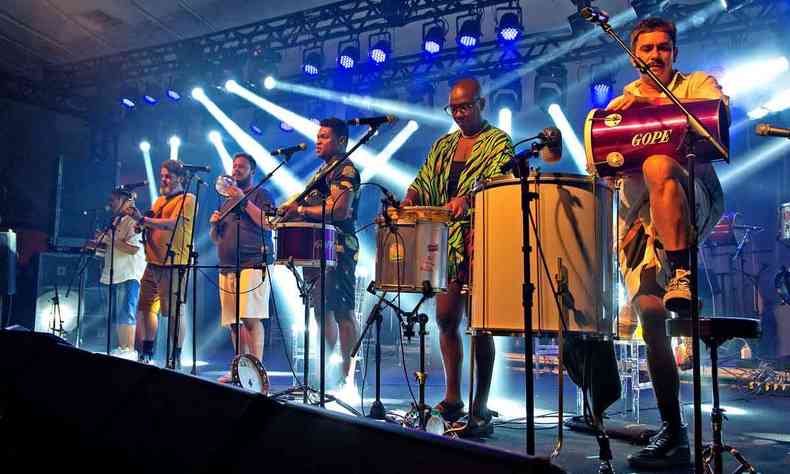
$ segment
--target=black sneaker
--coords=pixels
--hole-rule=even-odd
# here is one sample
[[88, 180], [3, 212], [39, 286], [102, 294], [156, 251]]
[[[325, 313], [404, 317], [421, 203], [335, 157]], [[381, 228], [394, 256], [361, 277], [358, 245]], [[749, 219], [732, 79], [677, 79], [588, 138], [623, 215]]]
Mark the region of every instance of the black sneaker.
[[643, 469], [658, 470], [691, 465], [691, 457], [688, 436], [685, 426], [673, 429], [665, 422], [661, 430], [651, 439], [647, 447], [635, 453], [628, 456], [628, 463], [630, 467], [637, 469]]
[[690, 286], [691, 272], [684, 269], [676, 269], [673, 277], [667, 282], [666, 292], [663, 298], [664, 305], [667, 310], [677, 313], [679, 317], [689, 316], [691, 297]]

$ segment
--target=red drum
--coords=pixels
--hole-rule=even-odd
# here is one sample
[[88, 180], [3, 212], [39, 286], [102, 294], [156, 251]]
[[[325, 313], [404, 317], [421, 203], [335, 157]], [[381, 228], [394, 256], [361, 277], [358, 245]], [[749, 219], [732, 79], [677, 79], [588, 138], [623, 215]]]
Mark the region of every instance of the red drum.
[[735, 223], [739, 213], [736, 212], [724, 213], [703, 244], [710, 246], [737, 245], [737, 240], [735, 233]]
[[324, 248], [327, 266], [335, 266], [337, 261], [335, 246], [335, 236], [336, 228], [327, 224], [325, 238], [321, 238], [321, 223], [289, 222], [279, 224], [275, 227], [276, 235], [276, 264], [287, 264], [292, 258], [295, 266], [320, 268], [321, 249]]
[[[608, 112], [602, 109], [592, 109], [585, 120], [584, 138], [589, 173], [603, 177], [612, 176], [640, 170], [644, 161], [651, 155], [662, 154], [675, 157], [681, 164], [685, 164], [685, 155], [683, 151], [684, 140], [688, 129], [686, 116], [674, 104], [655, 106], [637, 107], [621, 112]], [[729, 150], [729, 116], [724, 102], [719, 99], [684, 103], [687, 109], [697, 117], [708, 132], [722, 144], [725, 148]], [[695, 150], [698, 161], [703, 162], [726, 160], [706, 141], [700, 140], [695, 143]]]

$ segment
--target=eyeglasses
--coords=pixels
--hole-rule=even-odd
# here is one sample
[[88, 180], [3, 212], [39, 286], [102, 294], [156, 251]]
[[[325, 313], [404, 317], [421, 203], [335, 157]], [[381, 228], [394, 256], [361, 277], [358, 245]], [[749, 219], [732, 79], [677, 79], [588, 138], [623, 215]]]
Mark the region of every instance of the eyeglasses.
[[449, 115], [453, 115], [458, 112], [462, 112], [466, 113], [471, 111], [474, 106], [482, 99], [478, 97], [470, 101], [462, 103], [448, 105], [444, 107], [444, 111]]

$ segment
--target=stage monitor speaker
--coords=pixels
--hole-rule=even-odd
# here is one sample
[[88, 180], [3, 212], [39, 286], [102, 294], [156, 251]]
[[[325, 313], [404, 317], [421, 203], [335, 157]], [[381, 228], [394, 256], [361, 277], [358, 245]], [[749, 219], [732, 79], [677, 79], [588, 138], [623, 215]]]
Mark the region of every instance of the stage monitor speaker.
[[527, 457], [477, 444], [416, 432], [373, 420], [342, 415], [327, 410], [277, 402], [262, 395], [169, 370], [73, 348], [48, 335], [10, 331], [0, 333], [0, 432], [11, 433], [0, 445], [0, 458], [6, 466], [20, 465], [32, 472], [67, 465], [79, 466], [79, 472], [121, 472], [216, 473], [231, 474], [285, 469], [300, 473], [418, 474], [448, 471], [498, 473], [564, 473], [544, 458]]
[[[76, 344], [77, 325], [79, 321], [81, 340], [90, 334], [90, 330], [102, 331], [102, 334], [93, 334], [94, 338], [102, 338], [106, 329], [102, 330], [101, 320], [106, 317], [104, 310], [104, 299], [99, 282], [101, 267], [101, 260], [91, 257], [78, 254], [45, 252], [38, 255], [35, 301], [35, 317], [33, 325], [36, 331], [54, 333]], [[86, 265], [84, 272], [84, 292], [80, 294], [80, 278], [78, 274], [82, 265]]]
[[16, 294], [16, 269], [17, 257], [16, 234], [10, 230], [5, 232], [0, 232], [0, 296], [9, 296]]

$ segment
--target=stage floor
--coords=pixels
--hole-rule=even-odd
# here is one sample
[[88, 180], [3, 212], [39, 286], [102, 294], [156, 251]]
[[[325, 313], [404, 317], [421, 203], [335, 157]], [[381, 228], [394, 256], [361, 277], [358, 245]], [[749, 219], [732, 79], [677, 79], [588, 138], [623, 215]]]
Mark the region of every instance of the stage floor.
[[[728, 418], [724, 424], [725, 442], [735, 447], [762, 473], [785, 473], [790, 462], [790, 431], [785, 418], [790, 410], [790, 392], [771, 394], [755, 394], [745, 389], [744, 385], [725, 378], [721, 388], [721, 400]], [[526, 453], [525, 444], [523, 358], [510, 354], [496, 372], [490, 407], [500, 412], [493, 436], [476, 442], [519, 453]], [[536, 418], [536, 455], [549, 456], [557, 441], [557, 375], [547, 371], [536, 374], [535, 394]], [[571, 473], [596, 473], [598, 447], [594, 436], [565, 428], [562, 450], [554, 462]], [[385, 358], [382, 369], [382, 400], [388, 412], [404, 413], [408, 411], [412, 400], [403, 367], [394, 351], [385, 349]], [[294, 382], [282, 352], [275, 349], [267, 353], [265, 365], [271, 379], [273, 392], [289, 388]], [[434, 404], [442, 399], [444, 392], [441, 362], [431, 357], [426, 392], [427, 403]], [[612, 439], [615, 469], [617, 473], [636, 472], [628, 467], [625, 457], [641, 447], [624, 440]], [[658, 413], [651, 390], [642, 390], [640, 400], [640, 422], [656, 429], [659, 422]], [[226, 371], [227, 364], [220, 362], [230, 360], [233, 354], [218, 354], [198, 369], [198, 376], [214, 381]], [[621, 399], [608, 410], [609, 424], [636, 423], [629, 406]], [[681, 388], [684, 418], [689, 426], [692, 418], [692, 388], [689, 371], [683, 373]], [[359, 391], [362, 384], [364, 365], [360, 364], [356, 372], [356, 391], [331, 392], [356, 409], [361, 410]], [[576, 414], [576, 387], [566, 376], [564, 386], [564, 405], [566, 418]], [[703, 430], [705, 442], [710, 439], [709, 411], [711, 398], [709, 380], [705, 377], [703, 391]], [[374, 372], [371, 361], [365, 383], [364, 413], [368, 412], [374, 396]], [[414, 351], [410, 349], [406, 355], [406, 363], [413, 394], [418, 395], [413, 373], [418, 367]], [[737, 466], [727, 457], [725, 472], [732, 472]], [[348, 414], [343, 407], [331, 402], [327, 408]], [[690, 472], [688, 468], [662, 472]], [[465, 398], [468, 388], [463, 386]], [[190, 367], [185, 367], [184, 372], [190, 372]]]

